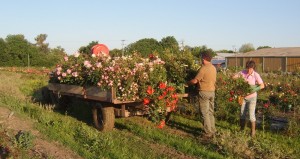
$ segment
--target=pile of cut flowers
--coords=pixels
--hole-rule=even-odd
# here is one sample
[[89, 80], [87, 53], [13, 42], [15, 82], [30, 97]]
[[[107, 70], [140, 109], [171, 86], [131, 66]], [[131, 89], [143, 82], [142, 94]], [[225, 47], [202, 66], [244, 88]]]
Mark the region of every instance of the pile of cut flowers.
[[57, 65], [50, 78], [49, 83], [56, 83], [83, 86], [83, 87], [92, 86], [96, 86], [103, 90], [116, 89], [117, 99], [121, 101], [141, 101], [144, 103], [145, 109], [148, 113], [152, 122], [159, 122], [163, 120], [168, 109], [169, 110], [174, 110], [178, 100], [176, 85], [167, 83], [167, 73], [164, 66], [165, 62], [158, 57], [152, 54], [147, 58], [143, 58], [136, 54], [132, 56], [112, 57], [101, 54], [97, 56], [94, 54], [90, 55], [84, 54], [77, 53], [69, 56], [66, 55], [62, 61]]

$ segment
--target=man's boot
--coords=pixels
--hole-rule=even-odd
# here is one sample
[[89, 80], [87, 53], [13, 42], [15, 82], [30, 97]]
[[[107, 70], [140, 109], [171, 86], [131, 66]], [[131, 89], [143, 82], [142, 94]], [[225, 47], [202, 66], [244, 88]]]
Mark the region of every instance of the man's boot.
[[240, 129], [242, 132], [245, 128], [246, 120], [244, 119], [240, 119]]
[[255, 137], [256, 129], [255, 131], [256, 127], [256, 122], [254, 121], [255, 122], [251, 122], [251, 137]]

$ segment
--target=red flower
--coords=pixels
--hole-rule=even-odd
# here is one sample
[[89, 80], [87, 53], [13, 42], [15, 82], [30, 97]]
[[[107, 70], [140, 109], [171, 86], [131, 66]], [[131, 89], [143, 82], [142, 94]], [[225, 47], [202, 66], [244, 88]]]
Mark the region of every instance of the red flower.
[[150, 96], [151, 95], [154, 93], [154, 89], [150, 86], [148, 86], [147, 92]]
[[153, 53], [152, 55], [151, 53], [149, 56], [149, 59], [153, 59], [154, 57]]
[[264, 105], [265, 108], [268, 108], [269, 106], [268, 102], [267, 104], [266, 102]]
[[229, 101], [232, 102], [233, 100], [232, 96], [231, 98], [230, 96]]
[[177, 99], [178, 97], [176, 93], [175, 93], [171, 95], [172, 98]]
[[146, 98], [143, 99], [143, 104], [146, 105], [150, 103], [150, 99]]
[[161, 89], [165, 89], [166, 88], [166, 84], [164, 82], [160, 82], [159, 87]]
[[160, 100], [164, 98], [164, 95], [161, 95], [157, 98]]
[[170, 86], [168, 88], [167, 86], [167, 91], [175, 91], [174, 87]]
[[231, 97], [232, 96], [234, 95], [234, 91], [231, 90], [230, 93]]
[[165, 125], [165, 121], [163, 120], [162, 120], [157, 127], [160, 129], [162, 129]]

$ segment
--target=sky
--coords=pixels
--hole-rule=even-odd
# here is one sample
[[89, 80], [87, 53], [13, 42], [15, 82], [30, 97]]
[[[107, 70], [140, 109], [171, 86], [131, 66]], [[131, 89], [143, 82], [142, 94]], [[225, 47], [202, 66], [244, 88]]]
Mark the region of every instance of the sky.
[[229, 50], [238, 50], [243, 44], [250, 43], [256, 48], [260, 46], [281, 47], [300, 47], [300, 0], [104, 0], [0, 0], [0, 38], [4, 39], [9, 35], [23, 34], [29, 42], [35, 43], [35, 37], [40, 34], [47, 34], [47, 42], [52, 49], [60, 45], [69, 54], [73, 54], [82, 46], [86, 46], [93, 41], [97, 41], [108, 46], [111, 50], [115, 48], [119, 49], [144, 38], [153, 38], [159, 41], [163, 38], [169, 36], [175, 37], [179, 44], [187, 45], [192, 47], [205, 45], [215, 51], [224, 49]]

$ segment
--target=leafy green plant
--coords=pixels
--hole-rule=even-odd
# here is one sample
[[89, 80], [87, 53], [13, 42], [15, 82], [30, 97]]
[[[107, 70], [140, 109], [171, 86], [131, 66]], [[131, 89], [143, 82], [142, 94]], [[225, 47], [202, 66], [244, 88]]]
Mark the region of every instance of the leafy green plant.
[[33, 143], [34, 137], [32, 133], [31, 135], [31, 132], [24, 131], [20, 131], [16, 134], [15, 138], [15, 142], [18, 147], [25, 149], [29, 149], [33, 147]]

